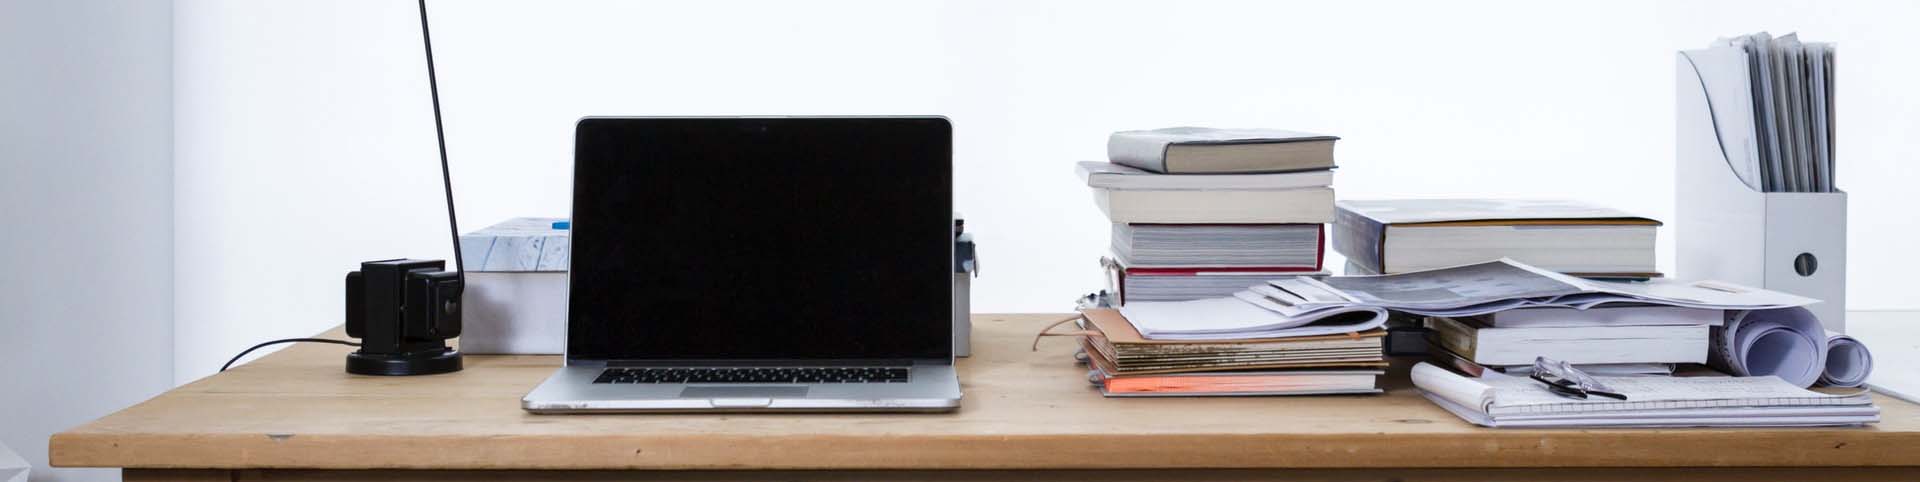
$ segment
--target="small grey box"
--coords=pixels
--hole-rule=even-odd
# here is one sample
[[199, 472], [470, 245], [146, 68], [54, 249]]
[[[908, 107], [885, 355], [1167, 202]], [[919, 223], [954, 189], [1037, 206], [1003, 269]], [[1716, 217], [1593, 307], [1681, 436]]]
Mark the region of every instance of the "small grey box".
[[970, 233], [959, 233], [960, 221], [956, 218], [955, 259], [955, 268], [953, 282], [953, 343], [954, 355], [958, 357], [970, 356], [970, 335], [971, 331], [970, 308], [970, 280], [978, 275], [977, 247]]

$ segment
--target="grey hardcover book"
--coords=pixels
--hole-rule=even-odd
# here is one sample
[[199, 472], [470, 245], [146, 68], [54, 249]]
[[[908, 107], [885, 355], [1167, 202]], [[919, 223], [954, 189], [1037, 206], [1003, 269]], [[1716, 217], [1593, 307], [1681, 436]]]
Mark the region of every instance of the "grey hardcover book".
[[1348, 200], [1337, 202], [1333, 231], [1333, 249], [1365, 272], [1393, 274], [1449, 267], [1508, 257], [1549, 270], [1583, 276], [1614, 278], [1644, 278], [1660, 276], [1655, 265], [1655, 247], [1659, 222], [1606, 207], [1566, 200], [1462, 199], [1406, 199], [1398, 200]]
[[1110, 162], [1153, 172], [1170, 174], [1191, 173], [1238, 173], [1283, 172], [1334, 168], [1333, 145], [1338, 138], [1333, 136], [1274, 129], [1223, 129], [1192, 127], [1173, 127], [1160, 129], [1116, 132], [1110, 136], [1108, 148]]
[[1134, 224], [1114, 223], [1112, 229], [1111, 248], [1121, 263], [1134, 268], [1169, 268], [1237, 267], [1286, 268], [1313, 271], [1320, 270], [1323, 224], [1230, 225], [1196, 224]]
[[1107, 162], [1084, 161], [1077, 164], [1076, 175], [1090, 187], [1100, 189], [1127, 190], [1271, 190], [1300, 189], [1332, 186], [1333, 169], [1277, 173], [1178, 175], [1167, 175]]

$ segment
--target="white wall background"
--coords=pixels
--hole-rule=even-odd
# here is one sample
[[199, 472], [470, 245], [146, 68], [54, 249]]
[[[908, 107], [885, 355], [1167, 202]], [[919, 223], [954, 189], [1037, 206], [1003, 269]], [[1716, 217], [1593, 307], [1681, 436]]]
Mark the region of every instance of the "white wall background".
[[172, 386], [171, 286], [172, 248], [170, 88], [171, 24], [168, 2], [0, 0], [0, 441], [34, 465], [32, 481], [118, 480], [118, 471], [101, 469], [47, 469], [48, 436], [152, 396]]
[[[1445, 196], [1570, 197], [1605, 203], [1661, 219], [1672, 215], [1674, 50], [1701, 47], [1717, 36], [1767, 30], [1840, 43], [1841, 186], [1852, 193], [1850, 305], [1855, 308], [1920, 308], [1901, 275], [1920, 269], [1904, 249], [1917, 235], [1913, 131], [1920, 127], [1918, 5], [1892, 2], [1612, 2], [1601, 5], [1524, 2], [946, 2], [854, 1], [566, 2], [442, 1], [431, 5], [458, 204], [465, 230], [515, 216], [564, 215], [568, 209], [571, 122], [584, 115], [945, 114], [956, 122], [957, 202], [982, 244], [984, 275], [975, 285], [976, 312], [1057, 311], [1102, 282], [1095, 261], [1104, 248], [1107, 227], [1070, 171], [1073, 161], [1103, 158], [1105, 135], [1112, 130], [1180, 125], [1280, 127], [1340, 134], [1338, 190], [1342, 198]], [[341, 322], [341, 276], [361, 260], [401, 256], [451, 259], [440, 209], [433, 136], [413, 3], [394, 0], [275, 2], [180, 0], [176, 6], [175, 161], [176, 378], [186, 380], [211, 372], [230, 354], [256, 340], [313, 333]], [[1672, 270], [1671, 229], [1663, 240], [1662, 267]]]

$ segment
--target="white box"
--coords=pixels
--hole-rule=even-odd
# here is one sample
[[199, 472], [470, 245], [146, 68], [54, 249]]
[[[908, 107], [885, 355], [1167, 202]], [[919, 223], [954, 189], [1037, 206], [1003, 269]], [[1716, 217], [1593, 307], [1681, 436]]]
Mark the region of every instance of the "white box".
[[978, 275], [978, 258], [977, 247], [971, 233], [957, 233], [955, 240], [955, 259], [952, 289], [952, 303], [953, 349], [955, 357], [969, 357], [971, 353], [970, 287], [971, 278]]
[[1680, 52], [1677, 56], [1676, 179], [1676, 214], [1677, 276], [1687, 279], [1713, 279], [1816, 298], [1824, 302], [1809, 306], [1827, 329], [1844, 333], [1845, 310], [1847, 195], [1843, 192], [1761, 192], [1747, 185], [1734, 171], [1736, 163], [1748, 162], [1755, 153], [1751, 100], [1745, 58], [1732, 53], [1739, 49], [1707, 49]]
[[463, 295], [465, 305], [459, 351], [470, 354], [563, 354], [566, 346], [565, 304], [567, 299], [567, 272], [474, 272], [467, 274], [467, 286]]
[[459, 349], [468, 354], [563, 354], [566, 346], [565, 304], [567, 299], [567, 270], [570, 265], [570, 230], [553, 227], [560, 218], [514, 218], [461, 236], [460, 240], [467, 283], [463, 296], [464, 310]]

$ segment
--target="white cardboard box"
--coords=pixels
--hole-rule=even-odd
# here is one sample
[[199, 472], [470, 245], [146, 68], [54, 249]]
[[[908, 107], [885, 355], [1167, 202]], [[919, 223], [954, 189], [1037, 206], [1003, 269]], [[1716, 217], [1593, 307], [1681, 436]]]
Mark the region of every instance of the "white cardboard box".
[[570, 230], [553, 228], [558, 218], [514, 218], [461, 236], [461, 247], [467, 269], [460, 351], [472, 354], [563, 354], [565, 349], [565, 305], [567, 297], [567, 270], [570, 265]]
[[474, 272], [467, 275], [467, 286], [463, 295], [465, 304], [459, 350], [471, 354], [562, 354], [565, 349], [565, 305], [567, 298], [567, 272]]

